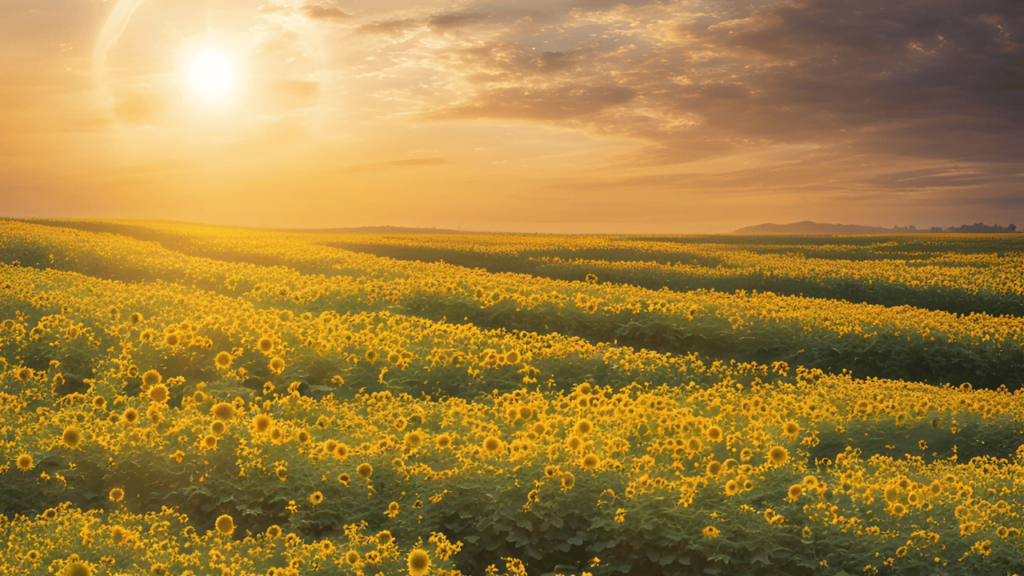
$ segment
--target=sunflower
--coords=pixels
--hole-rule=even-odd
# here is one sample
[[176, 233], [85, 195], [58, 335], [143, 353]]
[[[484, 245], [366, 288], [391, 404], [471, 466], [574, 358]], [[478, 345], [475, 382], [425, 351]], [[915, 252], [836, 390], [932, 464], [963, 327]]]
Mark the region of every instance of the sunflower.
[[355, 550], [349, 550], [345, 556], [345, 560], [348, 564], [352, 566], [356, 566], [360, 563], [361, 559], [360, 554]]
[[575, 434], [582, 436], [591, 433], [593, 430], [593, 426], [592, 422], [588, 419], [585, 418], [580, 420], [575, 424], [574, 429]]
[[717, 538], [720, 534], [719, 530], [713, 526], [708, 526], [702, 530], [703, 536], [707, 538]]
[[215, 364], [218, 369], [225, 369], [229, 368], [231, 364], [233, 359], [230, 353], [224, 351], [220, 351], [215, 357]]
[[142, 378], [142, 382], [144, 386], [150, 387], [155, 386], [162, 382], [162, 376], [155, 369], [151, 369], [143, 373]]
[[734, 480], [729, 480], [725, 486], [725, 491], [727, 496], [732, 496], [739, 492], [740, 487], [738, 483]]
[[62, 443], [67, 447], [73, 449], [77, 448], [80, 444], [83, 438], [82, 432], [74, 425], [68, 427], [63, 431], [61, 439]]
[[581, 463], [581, 467], [585, 470], [592, 470], [598, 467], [600, 463], [600, 459], [594, 454], [588, 454], [582, 459]]
[[230, 535], [234, 531], [235, 527], [233, 519], [230, 515], [225, 514], [218, 517], [215, 523], [216, 530], [223, 535]]
[[271, 425], [271, 420], [269, 416], [262, 414], [256, 416], [253, 420], [253, 428], [256, 433], [263, 433], [267, 431]]
[[282, 358], [278, 357], [273, 357], [269, 363], [269, 367], [270, 371], [276, 374], [280, 375], [284, 370], [286, 366], [285, 362]]
[[416, 549], [411, 551], [408, 557], [407, 562], [410, 576], [424, 576], [428, 571], [431, 563], [427, 552], [421, 549]]
[[271, 525], [266, 532], [267, 537], [271, 539], [276, 539], [282, 536], [282, 530], [280, 526], [276, 525]]
[[497, 438], [493, 436], [488, 436], [484, 441], [482, 445], [484, 451], [490, 454], [496, 453], [501, 447], [501, 441]]
[[133, 424], [137, 421], [139, 417], [139, 413], [133, 408], [129, 408], [124, 411], [123, 415], [123, 419], [129, 424]]
[[791, 502], [795, 502], [803, 493], [803, 484], [794, 484], [789, 488], [788, 493], [788, 497]]
[[211, 414], [217, 418], [224, 421], [231, 420], [235, 415], [235, 410], [232, 404], [225, 402], [221, 402], [214, 405], [211, 409]]
[[367, 480], [371, 477], [373, 472], [373, 468], [371, 464], [367, 463], [364, 463], [359, 465], [356, 469], [356, 473], [365, 480]]
[[722, 465], [718, 460], [714, 460], [707, 464], [706, 471], [706, 475], [713, 477], [717, 477], [722, 469]]
[[213, 450], [217, 448], [217, 444], [218, 442], [216, 437], [212, 435], [208, 435], [203, 438], [202, 443], [202, 447], [209, 450]]
[[316, 506], [323, 502], [324, 496], [319, 490], [310, 495], [309, 500], [312, 505]]
[[274, 347], [274, 341], [267, 337], [264, 337], [259, 340], [257, 345], [260, 352], [267, 354], [273, 351]]
[[564, 489], [570, 489], [574, 487], [575, 481], [575, 477], [572, 473], [568, 472], [563, 472], [561, 476], [561, 483]]
[[16, 460], [16, 465], [19, 470], [24, 471], [31, 470], [34, 464], [32, 456], [27, 454], [20, 454]]
[[347, 486], [348, 486], [351, 479], [350, 475], [347, 473], [341, 473], [337, 478], [338, 482]]
[[214, 421], [210, 426], [210, 431], [214, 436], [219, 437], [225, 433], [226, 429], [226, 425], [221, 421]]
[[395, 540], [394, 539], [390, 531], [385, 530], [380, 532], [376, 535], [376, 539], [378, 546], [385, 547]]
[[421, 445], [423, 441], [423, 437], [421, 433], [416, 431], [405, 434], [405, 444], [409, 446], [412, 449], [416, 449]]
[[800, 427], [795, 421], [789, 421], [784, 424], [783, 429], [783, 433], [787, 436], [795, 440], [800, 431]]
[[169, 396], [168, 388], [162, 384], [156, 384], [149, 389], [148, 394], [149, 399], [154, 402], [161, 403], [166, 402]]
[[779, 446], [775, 446], [768, 452], [768, 457], [772, 464], [777, 465], [781, 465], [787, 461], [789, 457], [788, 451], [783, 447]]
[[718, 426], [711, 426], [706, 432], [706, 436], [710, 442], [718, 442], [722, 439], [723, 435], [723, 430]]
[[437, 437], [435, 441], [435, 446], [439, 449], [443, 449], [450, 446], [452, 440], [450, 435], [446, 434], [442, 434]]
[[114, 487], [116, 488], [111, 489], [108, 495], [109, 499], [113, 502], [117, 503], [122, 501], [125, 495], [124, 490], [118, 487]]
[[77, 556], [74, 556], [67, 561], [60, 573], [60, 576], [93, 576], [93, 571], [89, 565], [79, 560]]

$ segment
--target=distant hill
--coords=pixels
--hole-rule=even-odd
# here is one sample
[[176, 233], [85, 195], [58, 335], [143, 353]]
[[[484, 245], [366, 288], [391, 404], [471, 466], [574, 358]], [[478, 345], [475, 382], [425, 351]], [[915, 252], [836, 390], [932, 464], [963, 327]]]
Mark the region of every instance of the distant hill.
[[366, 226], [362, 227], [338, 228], [312, 229], [307, 228], [295, 229], [283, 229], [283, 231], [290, 232], [329, 233], [372, 234], [455, 234], [466, 233], [465, 231], [433, 228], [407, 227], [385, 226]]
[[733, 234], [761, 235], [778, 234], [820, 234], [824, 235], [831, 234], [847, 235], [864, 234], [890, 234], [905, 231], [905, 229], [892, 229], [880, 227], [855, 225], [819, 223], [811, 221], [802, 221], [788, 224], [777, 224], [767, 223], [746, 227], [736, 230]]

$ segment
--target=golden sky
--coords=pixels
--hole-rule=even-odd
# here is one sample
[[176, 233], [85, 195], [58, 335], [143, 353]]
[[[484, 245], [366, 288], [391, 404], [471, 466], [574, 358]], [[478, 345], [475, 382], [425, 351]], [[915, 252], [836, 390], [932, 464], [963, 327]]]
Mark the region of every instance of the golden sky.
[[3, 0], [0, 9], [0, 215], [169, 219], [275, 227], [405, 226], [541, 232], [724, 232], [755, 223], [805, 220], [882, 225], [1024, 224], [1024, 3], [1005, 0], [817, 0], [791, 2], [604, 0], [338, 0]]

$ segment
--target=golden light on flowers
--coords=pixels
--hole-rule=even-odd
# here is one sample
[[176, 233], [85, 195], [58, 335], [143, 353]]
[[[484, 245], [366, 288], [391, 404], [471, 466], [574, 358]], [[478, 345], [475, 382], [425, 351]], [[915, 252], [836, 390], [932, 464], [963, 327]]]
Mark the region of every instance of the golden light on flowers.
[[428, 553], [421, 549], [416, 549], [411, 551], [407, 560], [407, 564], [410, 576], [424, 576], [429, 570], [431, 563]]
[[233, 359], [230, 353], [224, 351], [220, 351], [215, 357], [215, 364], [218, 369], [228, 369], [231, 365]]
[[233, 519], [230, 515], [225, 514], [217, 517], [215, 524], [216, 529], [220, 534], [229, 535], [233, 533], [235, 526]]
[[32, 456], [27, 454], [22, 454], [17, 457], [16, 462], [16, 466], [19, 470], [23, 471], [27, 471], [33, 468], [33, 464], [34, 465]]
[[73, 449], [77, 448], [80, 444], [83, 438], [82, 433], [77, 426], [70, 426], [65, 428], [62, 434], [61, 439], [62, 444], [68, 448]]
[[[461, 557], [440, 533], [452, 512], [491, 515], [496, 506], [519, 510], [537, 527], [574, 509], [573, 529], [603, 531], [631, 539], [627, 552], [604, 561], [649, 566], [644, 525], [666, 513], [689, 525], [689, 539], [711, 525], [741, 546], [754, 531], [817, 541], [814, 547], [789, 546], [785, 558], [818, 565], [820, 544], [846, 551], [828, 558], [828, 571], [860, 573], [866, 564], [897, 574], [922, 560], [985, 575], [1019, 555], [1020, 461], [1004, 444], [977, 440], [1016, 435], [1024, 397], [1006, 390], [969, 390], [894, 380], [811, 369], [822, 352], [891, 346], [912, 356], [934, 346], [955, 366], [989, 350], [1017, 350], [1024, 341], [1024, 324], [1005, 318], [948, 314], [938, 326], [932, 309], [912, 311], [932, 332], [893, 317], [895, 307], [869, 307], [822, 299], [717, 292], [691, 275], [696, 291], [649, 291], [632, 284], [662, 278], [612, 262], [600, 264], [603, 284], [566, 283], [543, 276], [494, 274], [483, 268], [403, 261], [299, 240], [304, 234], [278, 233], [265, 243], [260, 231], [196, 233], [175, 223], [151, 231], [176, 246], [201, 245], [224, 257], [213, 260], [166, 248], [114, 234], [102, 253], [122, 254], [125, 268], [108, 267], [109, 280], [0, 263], [0, 298], [18, 319], [0, 333], [0, 376], [6, 377], [7, 474], [38, 490], [81, 491], [92, 470], [104, 470], [106, 486], [146, 487], [139, 509], [102, 500], [95, 511], [57, 506], [38, 518], [13, 518], [3, 527], [15, 572], [51, 568], [56, 576], [73, 550], [98, 570], [127, 570], [98, 562], [101, 555], [160, 550], [137, 561], [143, 572], [161, 564], [172, 574], [189, 555], [242, 573], [275, 575], [341, 565], [348, 550], [358, 551], [366, 573], [403, 571], [410, 549], [429, 549], [434, 573], [494, 563], [514, 575], [519, 566], [464, 538], [473, 528], [460, 529]], [[747, 248], [579, 237], [572, 257], [627, 253], [691, 270], [695, 261], [767, 263], [787, 251], [877, 257], [907, 248], [842, 244]], [[792, 333], [806, 352], [786, 351], [801, 362], [741, 363], [616, 344], [614, 327], [627, 316], [642, 328], [660, 324], [683, 333], [722, 333], [736, 345]], [[41, 234], [59, 267], [95, 270], [96, 254], [77, 237], [49, 224]], [[216, 529], [197, 534], [224, 512], [241, 513], [256, 530], [289, 519], [291, 537], [224, 539]], [[534, 265], [536, 251], [510, 256], [500, 247], [460, 252], [461, 261]], [[194, 500], [176, 498], [177, 511], [155, 512], [181, 482], [227, 504], [203, 511]], [[448, 255], [462, 239], [433, 234], [431, 239], [359, 239], [374, 248], [403, 242]], [[167, 372], [160, 384], [176, 392], [167, 403], [150, 403], [136, 366]], [[541, 557], [522, 558], [541, 571], [555, 571], [555, 542], [529, 534]], [[208, 382], [219, 349], [245, 360], [245, 369]], [[107, 319], [115, 305], [124, 314], [143, 309], [151, 338], [131, 337], [141, 329]], [[128, 426], [124, 415], [132, 408], [163, 418], [159, 426]], [[86, 438], [74, 453], [64, 449], [61, 431], [74, 424]], [[401, 364], [365, 362], [366, 350], [397, 351]], [[288, 359], [287, 381], [269, 374], [265, 364], [275, 355]], [[596, 264], [547, 261], [551, 277]], [[10, 226], [32, 226], [0, 220], [0, 254], [10, 255]], [[687, 552], [696, 561], [723, 545], [721, 536]], [[76, 473], [56, 475], [42, 459], [74, 462]], [[404, 537], [381, 547], [374, 533], [385, 525]], [[18, 455], [37, 457], [31, 478], [16, 471]], [[684, 546], [684, 532], [656, 534], [666, 546]], [[24, 358], [41, 348], [60, 359], [57, 365]], [[14, 377], [25, 361], [37, 371], [23, 384]], [[256, 347], [264, 336], [276, 344], [264, 358]], [[742, 554], [731, 571], [756, 572]], [[181, 337], [180, 348], [163, 346], [167, 332]], [[578, 338], [572, 328], [596, 330], [594, 340]], [[586, 307], [574, 312], [574, 294], [584, 292]], [[68, 325], [81, 326], [77, 342], [66, 337]], [[44, 552], [35, 565], [25, 561], [30, 549]], [[234, 409], [234, 417], [217, 416], [219, 403]], [[203, 449], [207, 435], [216, 439], [217, 452]], [[317, 242], [352, 240], [317, 233]], [[162, 282], [121, 281], [144, 274]], [[284, 306], [294, 310], [286, 323], [278, 319]], [[53, 546], [57, 525], [66, 542]], [[283, 262], [281, 267], [233, 262]], [[407, 314], [413, 304], [428, 317]], [[996, 261], [981, 251], [971, 259]], [[488, 454], [487, 437], [500, 443]], [[802, 305], [800, 316], [783, 312]], [[477, 325], [490, 318], [495, 330]]]

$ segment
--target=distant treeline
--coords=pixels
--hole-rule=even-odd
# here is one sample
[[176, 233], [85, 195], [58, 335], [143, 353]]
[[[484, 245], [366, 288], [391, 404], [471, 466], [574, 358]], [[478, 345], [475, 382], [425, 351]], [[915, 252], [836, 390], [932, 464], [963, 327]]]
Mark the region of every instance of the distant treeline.
[[[1005, 227], [998, 225], [987, 225], [983, 223], [976, 223], [969, 225], [962, 225], [958, 227], [951, 226], [944, 229], [940, 227], [931, 227], [927, 232], [938, 233], [946, 232], [951, 233], [1016, 233], [1017, 227], [1012, 223]], [[893, 231], [900, 232], [917, 232], [925, 230], [919, 230], [914, 226], [902, 227], [896, 226]]]

